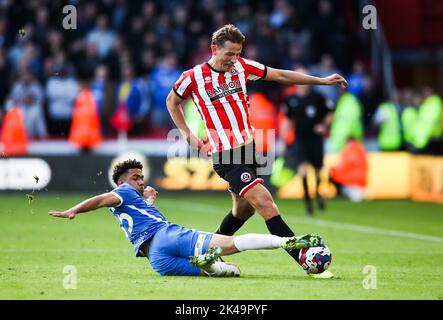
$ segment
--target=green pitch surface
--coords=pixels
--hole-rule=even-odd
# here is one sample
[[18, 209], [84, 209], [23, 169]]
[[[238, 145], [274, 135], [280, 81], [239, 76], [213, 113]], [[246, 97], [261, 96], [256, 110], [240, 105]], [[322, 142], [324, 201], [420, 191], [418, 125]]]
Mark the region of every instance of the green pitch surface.
[[[303, 271], [283, 250], [250, 251], [227, 257], [226, 261], [238, 263], [242, 271], [241, 278], [162, 277], [153, 272], [146, 258], [134, 258], [133, 249], [113, 216], [105, 209], [79, 215], [73, 221], [47, 216], [48, 209], [63, 210], [84, 199], [85, 195], [44, 195], [37, 192], [31, 204], [25, 195], [0, 195], [0, 299], [295, 299], [443, 299], [443, 205], [405, 201], [374, 201], [355, 204], [342, 200], [329, 201], [326, 213], [317, 213], [314, 218], [305, 217], [301, 200], [276, 200], [284, 218], [297, 234], [318, 233], [324, 237], [333, 254], [331, 270], [337, 277], [331, 280], [310, 279]], [[221, 196], [164, 196], [160, 194], [156, 205], [170, 220], [186, 227], [207, 231], [213, 231], [229, 209], [231, 202], [228, 194]], [[241, 234], [249, 232], [268, 233], [261, 216], [256, 215], [240, 230]]]

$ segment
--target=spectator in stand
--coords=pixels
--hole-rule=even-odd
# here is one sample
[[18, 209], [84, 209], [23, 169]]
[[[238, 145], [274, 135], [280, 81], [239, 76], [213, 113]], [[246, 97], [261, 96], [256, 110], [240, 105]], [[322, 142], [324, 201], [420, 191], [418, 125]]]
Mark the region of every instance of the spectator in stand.
[[409, 151], [413, 151], [414, 147], [413, 147], [415, 135], [415, 129], [418, 112], [418, 106], [420, 105], [421, 97], [415, 93], [411, 88], [404, 88], [401, 93], [401, 111], [400, 118], [402, 131], [403, 145], [405, 149]]
[[117, 0], [112, 12], [111, 19], [112, 28], [120, 32], [124, 24], [126, 18], [128, 17], [129, 9], [127, 5], [126, 0]]
[[7, 89], [8, 85], [9, 78], [10, 72], [10, 66], [7, 62], [4, 49], [0, 47], [0, 111], [3, 106], [3, 102], [4, 102], [8, 93]]
[[419, 107], [416, 121], [414, 129], [415, 132], [414, 137], [414, 146], [417, 153], [435, 155], [443, 155], [443, 101], [439, 95], [430, 87], [425, 87], [423, 90], [423, 96], [424, 98]]
[[154, 130], [158, 131], [159, 135], [165, 135], [167, 130], [171, 129], [174, 125], [166, 108], [166, 98], [168, 95], [175, 82], [180, 76], [183, 71], [183, 69], [177, 66], [177, 56], [173, 53], [167, 53], [156, 68], [151, 72], [151, 79], [153, 99], [153, 108], [151, 118]]
[[50, 135], [60, 137], [66, 137], [69, 131], [71, 123], [74, 101], [78, 93], [79, 89], [77, 81], [73, 77], [68, 74], [67, 66], [57, 66], [54, 71], [54, 75], [48, 79], [46, 86], [46, 95], [48, 102], [48, 128]]
[[46, 40], [47, 35], [49, 31], [48, 24], [49, 12], [47, 8], [45, 7], [39, 7], [36, 13], [36, 22], [35, 27], [34, 38], [36, 43], [44, 43]]
[[29, 69], [22, 69], [20, 73], [20, 80], [13, 85], [11, 95], [14, 102], [19, 106], [23, 113], [28, 139], [43, 138], [47, 138], [47, 131], [43, 109], [43, 91], [41, 85], [36, 81], [34, 76]]
[[91, 89], [93, 97], [96, 102], [101, 124], [102, 135], [105, 136], [110, 133], [109, 122], [115, 107], [115, 98], [114, 91], [115, 89], [113, 83], [109, 79], [109, 73], [107, 65], [99, 64], [95, 69], [95, 76], [92, 82]]
[[208, 47], [209, 42], [210, 44], [210, 37], [206, 35], [205, 35], [198, 37], [198, 42], [197, 47], [196, 49], [191, 51], [190, 56], [188, 63], [189, 66], [193, 66], [196, 65], [202, 61], [207, 61], [213, 55]]
[[232, 20], [236, 26], [240, 29], [241, 32], [247, 36], [251, 29], [252, 16], [252, 12], [251, 7], [244, 3], [241, 3], [238, 8], [232, 12]]
[[7, 19], [6, 17], [0, 17], [0, 48], [5, 48], [7, 43], [7, 37], [6, 33]]
[[121, 78], [121, 63], [123, 55], [123, 52], [127, 50], [122, 36], [118, 35], [116, 37], [112, 48], [106, 59], [105, 58], [103, 62], [108, 66], [109, 72], [109, 76], [110, 80], [114, 82], [118, 82]]
[[358, 60], [356, 60], [353, 65], [353, 71], [348, 77], [348, 81], [349, 85], [348, 90], [358, 98], [360, 99], [360, 98], [365, 86], [365, 82], [367, 78], [367, 76], [364, 71], [364, 65], [362, 61]]
[[97, 2], [92, 1], [90, 2], [85, 2], [83, 6], [79, 6], [78, 15], [83, 18], [77, 20], [77, 31], [81, 36], [85, 36], [93, 29], [96, 24], [96, 19], [99, 13], [98, 4]]
[[373, 119], [374, 124], [378, 129], [378, 144], [379, 148], [383, 151], [391, 151], [400, 150], [402, 143], [401, 132], [399, 114], [400, 116], [400, 98], [398, 89], [395, 89], [390, 100], [389, 101], [385, 101], [379, 105]]
[[284, 60], [283, 67], [286, 69], [291, 69], [295, 67], [293, 66], [306, 65], [307, 60], [304, 56], [304, 53], [302, 48], [299, 44], [295, 42], [291, 42], [289, 45], [288, 50], [288, 55], [286, 59]]
[[149, 77], [153, 69], [155, 68], [156, 64], [156, 55], [154, 51], [154, 50], [147, 48], [141, 52], [140, 65], [139, 67], [140, 73], [143, 77]]
[[13, 69], [17, 69], [19, 65], [19, 62], [24, 54], [26, 46], [28, 46], [32, 44], [31, 42], [27, 40], [27, 37], [23, 37], [17, 36], [15, 43], [9, 48], [8, 49], [7, 57], [9, 62]]
[[105, 58], [109, 53], [112, 47], [115, 40], [115, 33], [108, 28], [108, 19], [106, 15], [100, 15], [97, 19], [96, 28], [89, 32], [86, 37], [87, 42], [95, 44], [97, 48], [97, 53], [100, 58]]
[[142, 94], [137, 82], [137, 79], [135, 78], [133, 66], [129, 64], [123, 64], [121, 68], [121, 77], [122, 81], [118, 84], [117, 89], [117, 107], [116, 111], [117, 113], [124, 109], [131, 122], [131, 133], [138, 130], [138, 128], [142, 123], [142, 119], [137, 116], [140, 111], [140, 107], [142, 102]]
[[186, 39], [186, 35], [187, 23], [189, 19], [189, 13], [185, 6], [176, 6], [173, 10], [173, 27], [171, 31], [171, 36], [175, 44], [175, 51], [181, 61], [185, 61], [184, 59], [187, 54]]
[[125, 42], [126, 43], [131, 46], [131, 51], [135, 52], [139, 52], [142, 50], [143, 42], [139, 40], [143, 38], [143, 33], [144, 25], [143, 18], [139, 16], [136, 16], [131, 19], [130, 26], [130, 31], [126, 33]]
[[282, 61], [281, 57], [285, 55], [281, 51], [282, 46], [277, 42], [276, 32], [271, 26], [268, 21], [267, 14], [263, 12], [257, 14], [256, 23], [256, 28], [254, 38], [257, 40], [254, 42], [258, 52], [259, 57], [258, 58], [263, 64], [271, 66], [280, 67]]
[[[324, 54], [321, 58], [320, 63], [309, 68], [309, 73], [313, 75], [313, 76], [322, 77], [335, 73], [342, 74], [335, 66], [333, 57], [329, 54]], [[323, 95], [326, 99], [331, 101], [335, 104], [337, 103], [339, 96], [339, 88], [335, 86], [314, 86], [313, 90]]]

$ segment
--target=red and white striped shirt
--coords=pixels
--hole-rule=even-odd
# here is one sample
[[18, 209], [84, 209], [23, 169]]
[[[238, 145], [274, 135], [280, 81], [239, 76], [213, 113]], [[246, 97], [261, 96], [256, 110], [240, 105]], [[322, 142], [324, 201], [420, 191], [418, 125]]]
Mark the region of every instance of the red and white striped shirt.
[[254, 81], [262, 78], [266, 76], [267, 70], [266, 66], [258, 62], [239, 57], [233, 67], [229, 72], [220, 72], [215, 70], [207, 63], [202, 64], [184, 72], [175, 84], [173, 88], [174, 92], [182, 99], [186, 99], [191, 96], [206, 127], [208, 138], [212, 147], [212, 152], [226, 150], [237, 147], [241, 145], [252, 138], [254, 130], [249, 121], [249, 100], [247, 95], [246, 84], [249, 81]]

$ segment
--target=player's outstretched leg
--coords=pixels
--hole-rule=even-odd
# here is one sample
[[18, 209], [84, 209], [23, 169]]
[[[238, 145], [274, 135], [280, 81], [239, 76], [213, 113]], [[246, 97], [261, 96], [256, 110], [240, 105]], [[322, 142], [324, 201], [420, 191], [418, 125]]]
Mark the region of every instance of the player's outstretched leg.
[[204, 254], [193, 256], [189, 258], [191, 265], [201, 268], [205, 275], [216, 276], [240, 276], [240, 271], [238, 266], [221, 261], [216, 261], [223, 255], [229, 255], [248, 250], [255, 250], [283, 248], [285, 250], [297, 250], [310, 247], [324, 245], [323, 239], [319, 235], [309, 234], [300, 236], [286, 237], [282, 237], [266, 234], [248, 234], [237, 236], [226, 236], [213, 234], [209, 247]]

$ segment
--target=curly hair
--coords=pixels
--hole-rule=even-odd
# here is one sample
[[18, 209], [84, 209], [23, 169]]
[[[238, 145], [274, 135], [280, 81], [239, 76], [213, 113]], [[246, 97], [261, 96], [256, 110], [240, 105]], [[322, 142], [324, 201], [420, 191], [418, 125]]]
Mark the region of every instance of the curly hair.
[[212, 44], [218, 45], [216, 46], [218, 47], [222, 47], [226, 41], [230, 41], [234, 43], [243, 44], [245, 40], [245, 36], [242, 33], [238, 28], [231, 24], [228, 24], [213, 33], [212, 38]]
[[118, 163], [114, 166], [112, 178], [115, 183], [118, 184], [119, 179], [123, 174], [127, 173], [129, 169], [133, 169], [135, 168], [139, 169], [143, 169], [143, 166], [141, 162], [136, 160], [137, 159], [131, 159]]

